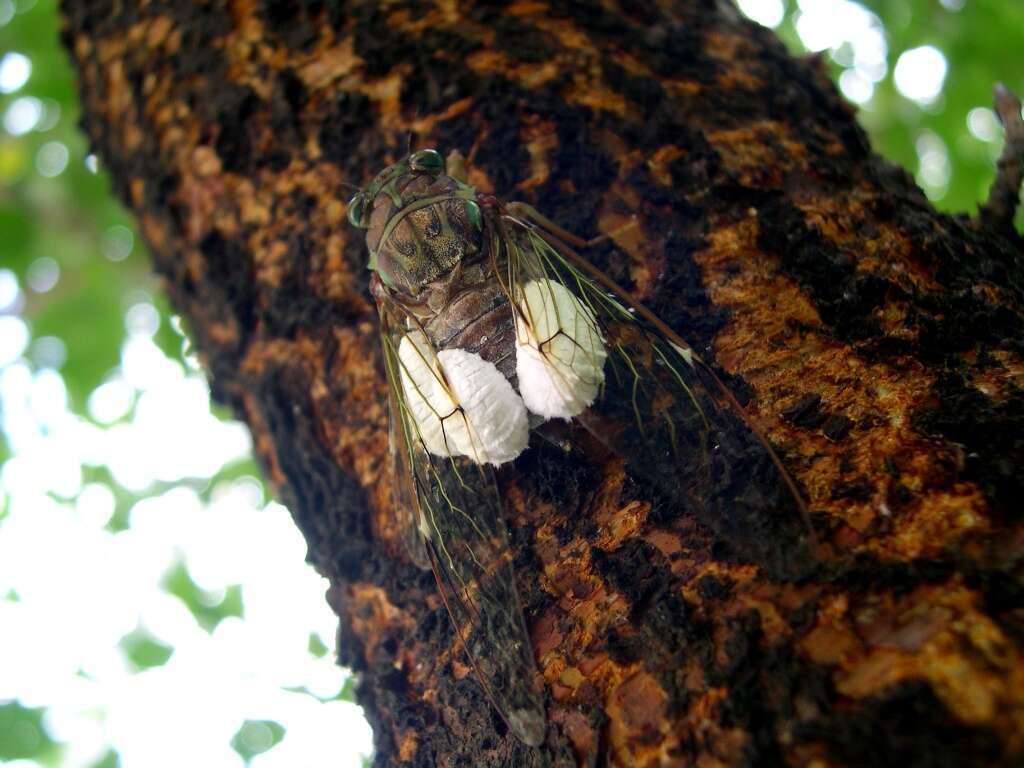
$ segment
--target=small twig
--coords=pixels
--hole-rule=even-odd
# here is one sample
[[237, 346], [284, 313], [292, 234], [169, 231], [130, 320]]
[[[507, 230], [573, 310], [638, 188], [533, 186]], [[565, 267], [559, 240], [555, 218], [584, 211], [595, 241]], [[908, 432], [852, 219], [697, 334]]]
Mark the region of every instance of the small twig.
[[997, 173], [986, 201], [979, 210], [979, 219], [985, 227], [1012, 228], [1014, 215], [1020, 202], [1020, 189], [1024, 173], [1024, 118], [1021, 113], [1022, 104], [1020, 99], [1001, 83], [996, 83], [994, 90], [994, 107], [1005, 129], [1005, 146], [997, 164]]

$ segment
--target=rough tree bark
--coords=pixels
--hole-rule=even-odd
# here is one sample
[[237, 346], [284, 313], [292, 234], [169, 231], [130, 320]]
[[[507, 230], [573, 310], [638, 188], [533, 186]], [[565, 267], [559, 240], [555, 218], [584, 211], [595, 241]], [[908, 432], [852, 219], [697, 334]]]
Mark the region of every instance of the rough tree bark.
[[[331, 582], [329, 601], [340, 617], [339, 660], [359, 672], [357, 695], [375, 730], [378, 765], [1012, 765], [1024, 756], [1024, 399], [1021, 389], [1024, 313], [1022, 242], [1010, 227], [936, 213], [907, 174], [877, 158], [817, 59], [793, 59], [770, 32], [742, 19], [728, 3], [520, 2], [504, 7], [454, 2], [66, 2], [65, 41], [80, 72], [85, 130], [138, 221], [176, 309], [187, 318], [218, 398], [250, 425], [259, 457], [309, 543], [309, 559]], [[520, 588], [544, 685], [551, 727], [542, 749], [527, 749], [506, 732], [463, 663], [431, 577], [410, 565], [398, 542], [391, 502], [383, 379], [361, 235], [345, 226], [346, 182], [360, 184], [404, 150], [409, 131], [417, 145], [460, 150], [472, 160], [472, 183], [507, 199], [523, 199], [584, 238], [615, 231], [634, 213], [640, 221], [588, 255], [707, 356], [778, 451], [806, 497], [820, 543], [820, 565], [801, 583], [775, 582], [625, 476], [621, 464], [574, 464], [539, 445], [501, 475]]]

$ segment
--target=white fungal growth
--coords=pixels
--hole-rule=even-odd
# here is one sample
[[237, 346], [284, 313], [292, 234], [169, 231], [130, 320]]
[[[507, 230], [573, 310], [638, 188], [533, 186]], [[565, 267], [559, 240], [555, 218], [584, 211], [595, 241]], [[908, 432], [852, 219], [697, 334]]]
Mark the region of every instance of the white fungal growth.
[[466, 456], [477, 463], [498, 465], [513, 460], [527, 447], [529, 425], [525, 406], [509, 382], [494, 365], [474, 353], [459, 349], [443, 350], [435, 355], [422, 331], [414, 331], [403, 337], [398, 350], [405, 399], [421, 438], [428, 451], [435, 456]]
[[544, 417], [569, 419], [577, 416], [593, 403], [604, 381], [604, 363], [607, 356], [605, 346], [593, 314], [562, 284], [546, 279], [534, 279], [525, 285], [517, 298], [520, 311], [516, 317], [516, 367], [520, 393], [529, 411]]

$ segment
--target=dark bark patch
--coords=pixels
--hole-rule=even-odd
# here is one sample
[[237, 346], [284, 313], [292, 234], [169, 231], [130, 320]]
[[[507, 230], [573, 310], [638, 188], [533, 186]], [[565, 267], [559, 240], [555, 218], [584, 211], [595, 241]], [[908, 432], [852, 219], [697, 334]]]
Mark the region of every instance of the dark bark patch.
[[902, 768], [909, 765], [918, 768], [950, 768], [985, 767], [997, 764], [1002, 752], [999, 738], [990, 729], [967, 726], [955, 718], [937, 697], [929, 684], [923, 681], [907, 681], [893, 686], [882, 694], [864, 701], [815, 725], [802, 729], [802, 735], [819, 738], [827, 743], [834, 758], [850, 768]]
[[832, 499], [849, 499], [853, 501], [862, 502], [869, 500], [874, 492], [874, 486], [867, 482], [862, 480], [856, 480], [852, 481], [839, 483], [832, 487]]
[[956, 564], [952, 559], [924, 558], [903, 562], [883, 561], [862, 554], [846, 564], [833, 565], [830, 579], [840, 587], [851, 592], [865, 593], [889, 591], [896, 597], [904, 596], [922, 585], [932, 585], [946, 582], [956, 570]]
[[807, 393], [786, 407], [780, 412], [780, 416], [786, 421], [796, 426], [807, 428], [815, 428], [825, 421], [826, 416], [820, 411], [821, 395], [816, 393]]
[[214, 144], [215, 150], [225, 170], [236, 173], [245, 173], [252, 167], [254, 149], [253, 118], [262, 108], [261, 99], [251, 88], [230, 83], [221, 84], [220, 96], [216, 101], [218, 108], [214, 124], [218, 126], [218, 131]]
[[605, 60], [601, 65], [605, 80], [611, 89], [629, 99], [640, 111], [641, 115], [648, 115], [653, 110], [660, 106], [665, 97], [664, 87], [654, 78], [631, 74], [623, 67], [610, 60]]
[[1019, 521], [1022, 517], [1021, 500], [1024, 496], [1024, 479], [1018, 469], [1024, 464], [1024, 393], [1017, 393], [1002, 403], [996, 402], [976, 388], [971, 386], [959, 374], [947, 373], [935, 383], [930, 402], [912, 413], [911, 422], [915, 428], [925, 433], [941, 436], [962, 446], [965, 456], [963, 478], [979, 485], [996, 514], [1008, 521]]
[[713, 575], [705, 575], [700, 578], [697, 583], [697, 590], [701, 597], [706, 600], [719, 601], [725, 599], [731, 592], [733, 586], [730, 580], [726, 577], [720, 578]]
[[484, 79], [464, 65], [465, 57], [482, 47], [479, 42], [449, 31], [426, 30], [423, 34], [423, 46], [414, 54], [418, 59], [414, 68], [403, 80], [400, 99], [404, 111], [413, 117], [441, 111], [452, 102], [478, 92]]
[[222, 294], [230, 315], [237, 321], [240, 336], [239, 349], [243, 346], [248, 335], [255, 332], [255, 321], [257, 309], [257, 296], [254, 283], [252, 262], [249, 254], [239, 246], [237, 241], [224, 238], [219, 232], [213, 231], [203, 238], [199, 247], [204, 257], [208, 286]]
[[849, 433], [853, 426], [853, 421], [844, 415], [838, 414], [834, 414], [828, 416], [822, 426], [822, 432], [828, 439], [837, 442], [843, 440]]
[[[566, 222], [565, 227], [584, 238], [597, 235], [596, 216], [602, 198], [617, 174], [617, 164], [601, 150], [599, 134], [595, 131], [589, 110], [563, 107], [557, 123], [558, 150], [549, 157], [551, 174], [548, 180], [537, 189], [537, 206], [545, 215], [556, 216], [559, 223]], [[560, 98], [556, 92], [548, 97], [552, 100]], [[544, 110], [538, 110], [537, 114], [545, 114]]]
[[[350, 184], [360, 185], [369, 174], [378, 172], [383, 165], [383, 158], [376, 158], [375, 153], [367, 153], [362, 147], [376, 112], [373, 102], [366, 95], [353, 91], [338, 91], [324, 110], [321, 118], [318, 140], [325, 159], [343, 169], [344, 176]], [[377, 162], [377, 167], [369, 168], [364, 166], [368, 154]], [[359, 241], [362, 251], [362, 238], [349, 238], [349, 241]], [[345, 198], [351, 192], [344, 192]]]
[[295, 50], [306, 50], [317, 38], [317, 27], [322, 21], [320, 15], [323, 9], [323, 2], [319, 0], [296, 2], [292, 0], [260, 0], [259, 11], [266, 23], [264, 28], [267, 34], [281, 41], [287, 48]]
[[389, 73], [393, 67], [406, 56], [411, 46], [402, 32], [393, 28], [388, 22], [386, 9], [377, 3], [364, 3], [349, 9], [353, 23], [354, 52], [365, 61], [364, 76], [369, 79], [379, 78]]
[[620, 549], [607, 555], [594, 552], [594, 561], [598, 571], [605, 580], [625, 595], [635, 615], [642, 615], [651, 596], [664, 593], [672, 578], [670, 570], [662, 555], [652, 546], [640, 540], [632, 539], [624, 543]]
[[479, 19], [490, 26], [494, 21], [498, 22], [492, 27], [495, 31], [495, 48], [509, 55], [512, 59], [527, 63], [538, 63], [551, 59], [558, 47], [556, 41], [551, 35], [536, 27], [506, 15], [500, 15], [500, 19]]
[[966, 585], [981, 592], [985, 612], [1015, 641], [1020, 648], [1024, 648], [1024, 570], [1018, 562], [1016, 573], [1011, 565], [1005, 568], [980, 568], [968, 569], [965, 579]]
[[587, 460], [582, 452], [571, 448], [567, 451], [550, 443], [545, 439], [534, 438], [533, 446], [515, 463], [524, 482], [528, 482], [532, 491], [542, 503], [559, 504], [559, 512], [571, 520], [579, 520], [575, 513], [580, 502], [599, 485], [602, 475], [600, 467]]
[[744, 750], [744, 766], [786, 765], [779, 737], [780, 726], [793, 722], [799, 712], [804, 716], [829, 710], [833, 693], [829, 670], [808, 664], [789, 647], [778, 645], [764, 646], [760, 615], [752, 608], [727, 622], [728, 635], [723, 648], [726, 658], [725, 664], [709, 673], [709, 685], [724, 685], [728, 694], [721, 704], [721, 721], [723, 726], [743, 729], [749, 737]]
[[[322, 572], [347, 583], [362, 581], [381, 581], [380, 558], [366, 556], [365, 542], [370, 537], [369, 522], [366, 515], [352, 514], [353, 510], [368, 509], [364, 488], [343, 472], [323, 445], [305, 415], [315, 412], [301, 371], [284, 367], [268, 371], [260, 380], [261, 401], [265, 406], [265, 419], [277, 450], [277, 460], [287, 480], [281, 491], [285, 502], [309, 542], [321, 542], [322, 550], [310, 550], [309, 558]], [[394, 573], [394, 565], [387, 572]]]
[[[727, 325], [730, 315], [728, 309], [712, 304], [705, 286], [702, 272], [694, 256], [706, 247], [706, 242], [698, 235], [689, 234], [678, 228], [668, 231], [664, 244], [665, 270], [655, 288], [657, 292], [648, 303], [654, 313], [706, 359], [710, 359], [711, 346], [715, 336]], [[686, 228], [693, 230], [701, 230], [704, 222], [697, 217]]]
[[779, 257], [784, 272], [807, 288], [823, 321], [830, 325], [836, 338], [846, 341], [856, 341], [880, 335], [880, 331], [871, 316], [872, 312], [886, 301], [892, 287], [879, 276], [857, 274], [854, 257], [843, 252], [816, 229], [807, 224], [802, 213], [788, 201], [777, 197], [758, 210], [758, 245], [767, 252]]

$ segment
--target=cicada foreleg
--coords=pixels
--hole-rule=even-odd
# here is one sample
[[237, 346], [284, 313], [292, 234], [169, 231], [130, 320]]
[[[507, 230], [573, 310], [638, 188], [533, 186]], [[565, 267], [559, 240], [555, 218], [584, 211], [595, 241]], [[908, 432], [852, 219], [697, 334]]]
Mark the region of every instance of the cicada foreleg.
[[566, 230], [542, 214], [529, 204], [519, 201], [512, 201], [505, 206], [506, 212], [511, 216], [538, 226], [574, 248], [580, 249], [591, 248], [601, 244], [614, 237], [620, 233], [639, 225], [639, 220], [634, 216], [625, 224], [611, 232], [602, 234], [588, 240], [580, 237]]

